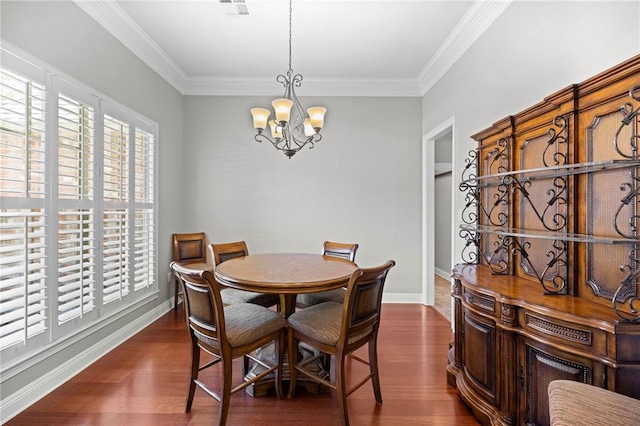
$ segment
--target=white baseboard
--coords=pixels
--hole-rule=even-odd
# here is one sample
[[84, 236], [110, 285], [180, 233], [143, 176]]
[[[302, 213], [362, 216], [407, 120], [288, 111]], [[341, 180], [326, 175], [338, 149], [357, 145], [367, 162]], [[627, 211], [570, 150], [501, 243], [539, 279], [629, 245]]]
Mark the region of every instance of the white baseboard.
[[382, 302], [385, 303], [408, 303], [406, 304], [413, 303], [422, 304], [422, 295], [419, 293], [388, 293], [384, 292]]
[[97, 344], [77, 355], [57, 368], [37, 379], [18, 391], [0, 401], [0, 423], [4, 423], [17, 415], [66, 382], [113, 349], [146, 327], [173, 308], [173, 300], [171, 299], [118, 330]]
[[437, 267], [435, 267], [435, 274], [445, 279], [450, 281], [451, 280], [451, 276], [450, 272], [448, 272]]

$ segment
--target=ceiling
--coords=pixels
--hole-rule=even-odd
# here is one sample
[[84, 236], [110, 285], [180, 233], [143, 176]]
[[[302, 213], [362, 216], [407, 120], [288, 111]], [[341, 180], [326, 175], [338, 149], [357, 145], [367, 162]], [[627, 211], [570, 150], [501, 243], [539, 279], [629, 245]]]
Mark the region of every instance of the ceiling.
[[[450, 0], [446, 1], [424, 0], [294, 0], [292, 7], [292, 70], [305, 76], [298, 94], [305, 95], [394, 96], [421, 96], [431, 87], [508, 5], [510, 0]], [[202, 95], [273, 95], [281, 86], [274, 79], [279, 74], [285, 74], [289, 64], [289, 4], [287, 0], [245, 0], [249, 15], [230, 14], [234, 5], [216, 0], [185, 0], [179, 1], [157, 0], [75, 0], [77, 4], [159, 74], [183, 94]]]

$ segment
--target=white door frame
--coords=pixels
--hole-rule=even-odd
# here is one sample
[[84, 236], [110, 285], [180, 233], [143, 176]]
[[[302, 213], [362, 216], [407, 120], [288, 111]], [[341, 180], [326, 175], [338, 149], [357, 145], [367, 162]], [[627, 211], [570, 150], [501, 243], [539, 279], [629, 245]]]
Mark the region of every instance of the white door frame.
[[[422, 157], [422, 186], [423, 190], [422, 199], [423, 203], [422, 210], [422, 225], [423, 223], [422, 248], [423, 255], [422, 262], [422, 303], [433, 307], [435, 295], [434, 284], [435, 266], [435, 247], [433, 237], [435, 229], [435, 218], [434, 209], [428, 207], [435, 203], [435, 184], [434, 180], [435, 170], [435, 140], [450, 131], [452, 135], [452, 152], [455, 153], [455, 115], [448, 119], [427, 133], [423, 135]], [[455, 160], [455, 156], [452, 156], [452, 173], [456, 173]], [[455, 197], [452, 197], [452, 202], [451, 211], [454, 212], [454, 203]], [[452, 179], [452, 193], [454, 193], [453, 183]]]

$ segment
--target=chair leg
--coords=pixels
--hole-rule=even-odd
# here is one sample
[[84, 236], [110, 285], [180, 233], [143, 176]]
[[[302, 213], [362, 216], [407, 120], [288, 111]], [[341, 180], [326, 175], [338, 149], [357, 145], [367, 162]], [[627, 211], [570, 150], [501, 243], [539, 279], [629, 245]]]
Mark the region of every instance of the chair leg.
[[243, 357], [243, 365], [242, 372], [243, 376], [246, 376], [248, 374], [249, 370], [249, 359], [246, 355], [244, 356]]
[[223, 358], [222, 361], [223, 378], [222, 383], [222, 391], [220, 395], [219, 416], [219, 426], [225, 426], [227, 419], [229, 410], [231, 393], [232, 385], [232, 360], [227, 360]]
[[322, 365], [325, 370], [325, 371], [330, 372], [331, 368], [331, 354], [327, 354], [325, 353], [322, 358]]
[[180, 287], [179, 279], [174, 273], [174, 282], [175, 286], [174, 299], [174, 310], [177, 310], [178, 304], [178, 298]]
[[289, 383], [288, 398], [292, 398], [295, 392], [297, 377], [296, 362], [297, 364], [297, 343], [295, 340], [292, 328], [288, 328], [288, 350], [289, 372]]
[[195, 392], [196, 386], [195, 380], [197, 379], [199, 371], [200, 355], [200, 349], [192, 338], [192, 359], [189, 388], [187, 399], [186, 403], [185, 412], [190, 412]]
[[276, 346], [277, 354], [277, 368], [275, 371], [275, 388], [276, 394], [279, 399], [282, 398], [283, 394], [282, 384], [283, 370], [284, 353], [286, 349], [285, 346], [286, 333], [284, 328], [279, 333]]
[[347, 405], [345, 374], [345, 361], [346, 355], [340, 351], [340, 353], [336, 352], [335, 357], [336, 360], [335, 365], [335, 382], [337, 394], [338, 406], [342, 426], [348, 426], [349, 424]]
[[369, 352], [369, 359], [370, 371], [372, 375], [372, 381], [373, 389], [377, 405], [381, 405], [383, 401], [382, 400], [381, 389], [379, 375], [377, 356], [377, 348], [376, 339], [374, 339], [369, 342], [368, 346]]

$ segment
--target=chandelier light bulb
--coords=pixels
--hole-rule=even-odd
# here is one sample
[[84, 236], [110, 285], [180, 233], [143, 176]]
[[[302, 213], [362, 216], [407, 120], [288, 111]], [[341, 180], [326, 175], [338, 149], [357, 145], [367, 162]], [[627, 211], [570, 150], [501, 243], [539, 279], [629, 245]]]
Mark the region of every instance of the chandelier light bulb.
[[305, 118], [303, 122], [305, 135], [307, 138], [311, 137], [317, 133], [311, 124], [311, 122], [309, 118]]
[[271, 129], [272, 137], [277, 140], [282, 139], [283, 134], [282, 133], [283, 128], [274, 120], [272, 120], [269, 122]]

